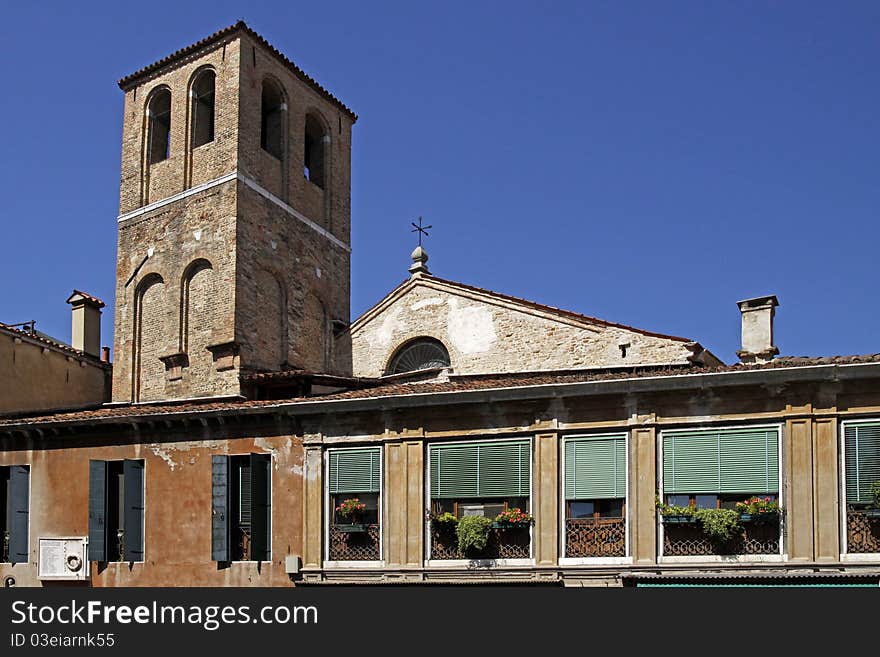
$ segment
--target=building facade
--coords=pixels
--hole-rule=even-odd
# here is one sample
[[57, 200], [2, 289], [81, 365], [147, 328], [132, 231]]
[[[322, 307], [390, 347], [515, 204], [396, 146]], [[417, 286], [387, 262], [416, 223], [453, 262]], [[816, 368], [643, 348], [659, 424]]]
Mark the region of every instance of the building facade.
[[0, 576], [8, 585], [175, 586], [289, 586], [331, 583], [528, 583], [577, 586], [619, 586], [681, 581], [866, 582], [880, 578], [880, 357], [779, 358], [772, 325], [778, 301], [772, 295], [739, 302], [743, 334], [740, 363], [728, 366], [694, 340], [631, 327], [438, 278], [430, 273], [423, 248], [415, 249], [408, 279], [349, 326], [349, 155], [354, 114], [243, 23], [237, 23], [119, 81], [126, 94], [119, 229], [113, 401], [98, 408], [33, 412], [0, 417], [0, 483], [3, 537]]

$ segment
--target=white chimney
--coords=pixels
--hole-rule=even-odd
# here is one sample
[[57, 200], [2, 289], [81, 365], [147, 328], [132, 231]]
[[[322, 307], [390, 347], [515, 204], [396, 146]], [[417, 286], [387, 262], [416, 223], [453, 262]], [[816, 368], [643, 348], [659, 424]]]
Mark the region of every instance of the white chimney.
[[101, 310], [105, 305], [102, 300], [80, 291], [74, 290], [72, 295], [67, 299], [67, 303], [72, 305], [72, 327], [71, 346], [92, 356], [100, 357], [101, 353]]
[[742, 318], [742, 349], [737, 351], [737, 355], [743, 363], [762, 363], [769, 362], [780, 350], [774, 345], [774, 337], [773, 333], [775, 309], [779, 304], [776, 295], [771, 295], [744, 300], [737, 302]]

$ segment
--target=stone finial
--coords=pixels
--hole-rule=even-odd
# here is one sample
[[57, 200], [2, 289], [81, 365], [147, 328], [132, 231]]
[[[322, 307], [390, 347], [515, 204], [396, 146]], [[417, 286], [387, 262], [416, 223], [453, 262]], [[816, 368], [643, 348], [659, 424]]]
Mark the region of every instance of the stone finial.
[[769, 361], [780, 352], [774, 344], [774, 337], [773, 333], [775, 309], [779, 304], [776, 295], [769, 295], [736, 302], [742, 315], [742, 349], [737, 351], [737, 355], [743, 363], [761, 363]]
[[427, 266], [428, 256], [422, 246], [419, 246], [412, 252], [411, 257], [413, 262], [409, 269], [412, 277], [423, 274], [426, 275], [430, 275], [430, 273]]

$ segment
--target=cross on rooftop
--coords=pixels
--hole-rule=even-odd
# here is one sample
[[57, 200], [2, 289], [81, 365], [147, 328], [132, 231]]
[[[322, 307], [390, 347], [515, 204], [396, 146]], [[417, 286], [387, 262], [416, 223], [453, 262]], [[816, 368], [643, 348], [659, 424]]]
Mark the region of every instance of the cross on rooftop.
[[412, 221], [411, 224], [414, 228], [411, 232], [418, 232], [418, 245], [422, 247], [422, 235], [429, 236], [428, 229], [432, 229], [432, 225], [422, 226], [423, 219], [420, 215], [418, 218], [418, 225]]

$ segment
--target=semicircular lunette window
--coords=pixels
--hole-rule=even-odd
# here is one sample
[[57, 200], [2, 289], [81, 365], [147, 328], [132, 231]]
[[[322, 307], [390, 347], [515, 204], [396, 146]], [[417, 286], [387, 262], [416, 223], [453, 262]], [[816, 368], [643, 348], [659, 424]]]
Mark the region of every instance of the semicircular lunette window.
[[450, 367], [450, 360], [447, 350], [439, 341], [431, 339], [419, 339], [402, 348], [392, 360], [388, 369], [388, 374], [396, 374], [420, 370], [445, 367]]

